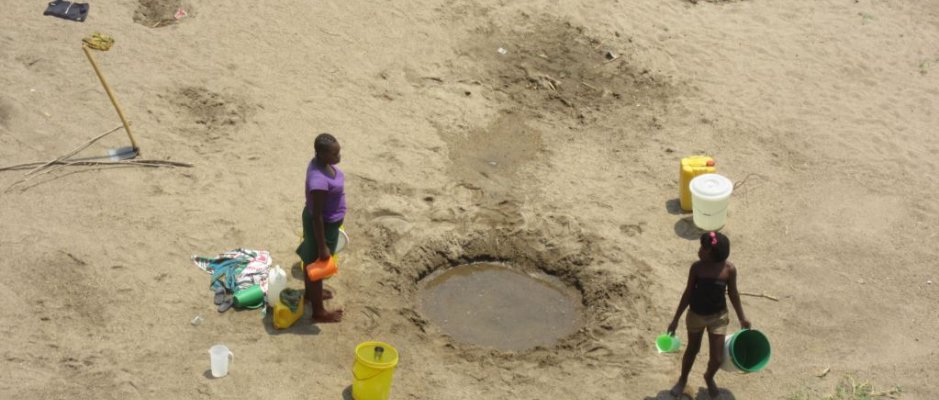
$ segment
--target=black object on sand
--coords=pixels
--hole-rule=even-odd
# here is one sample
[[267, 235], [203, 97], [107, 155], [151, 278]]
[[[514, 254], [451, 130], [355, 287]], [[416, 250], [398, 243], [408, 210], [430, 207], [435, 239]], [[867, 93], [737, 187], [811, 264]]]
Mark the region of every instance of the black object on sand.
[[62, 1], [56, 0], [50, 2], [47, 8], [43, 14], [79, 22], [84, 22], [89, 12], [89, 5], [86, 3], [74, 3], [67, 1]]

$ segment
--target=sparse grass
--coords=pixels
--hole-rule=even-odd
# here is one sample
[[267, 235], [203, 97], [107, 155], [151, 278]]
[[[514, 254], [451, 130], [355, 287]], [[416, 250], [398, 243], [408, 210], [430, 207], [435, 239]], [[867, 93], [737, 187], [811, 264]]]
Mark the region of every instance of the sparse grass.
[[804, 391], [791, 394], [784, 399], [789, 400], [870, 400], [899, 399], [902, 392], [902, 388], [896, 385], [892, 388], [888, 390], [882, 391], [875, 390], [874, 386], [869, 382], [858, 382], [853, 376], [846, 376], [837, 384], [832, 395], [820, 395]]
[[933, 60], [925, 60], [919, 64], [919, 70], [920, 74], [925, 75], [929, 72], [929, 69], [931, 65], [935, 63], [939, 63], [939, 58], [937, 58]]

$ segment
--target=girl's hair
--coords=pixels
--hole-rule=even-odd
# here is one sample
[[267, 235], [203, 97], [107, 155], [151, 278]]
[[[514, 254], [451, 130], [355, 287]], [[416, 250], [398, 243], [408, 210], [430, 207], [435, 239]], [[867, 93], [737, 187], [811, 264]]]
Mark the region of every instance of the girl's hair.
[[730, 242], [728, 238], [720, 232], [707, 232], [701, 235], [700, 239], [700, 243], [702, 247], [711, 251], [711, 256], [714, 261], [721, 262], [725, 261], [729, 257], [730, 249]]
[[337, 139], [332, 135], [328, 133], [321, 133], [315, 138], [314, 145], [315, 153], [320, 154], [325, 152], [332, 146], [338, 143]]

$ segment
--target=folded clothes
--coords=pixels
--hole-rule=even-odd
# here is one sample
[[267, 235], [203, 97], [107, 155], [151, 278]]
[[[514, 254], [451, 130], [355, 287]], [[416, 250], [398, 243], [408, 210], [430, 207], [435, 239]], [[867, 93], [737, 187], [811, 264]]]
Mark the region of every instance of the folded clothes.
[[79, 22], [84, 22], [89, 12], [89, 5], [86, 3], [74, 3], [67, 1], [54, 0], [49, 3], [47, 8], [43, 14]]

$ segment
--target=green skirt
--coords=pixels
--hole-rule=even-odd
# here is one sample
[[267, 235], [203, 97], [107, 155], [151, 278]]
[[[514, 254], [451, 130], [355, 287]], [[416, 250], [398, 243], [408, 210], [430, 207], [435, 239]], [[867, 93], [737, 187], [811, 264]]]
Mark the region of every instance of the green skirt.
[[[303, 239], [296, 252], [301, 259], [304, 265], [308, 265], [317, 259], [319, 250], [315, 240], [314, 227], [315, 220], [311, 211], [310, 213], [305, 206], [302, 213]], [[324, 223], [324, 232], [326, 244], [332, 254], [335, 250], [338, 243], [339, 229], [343, 222], [342, 220], [333, 223]]]

